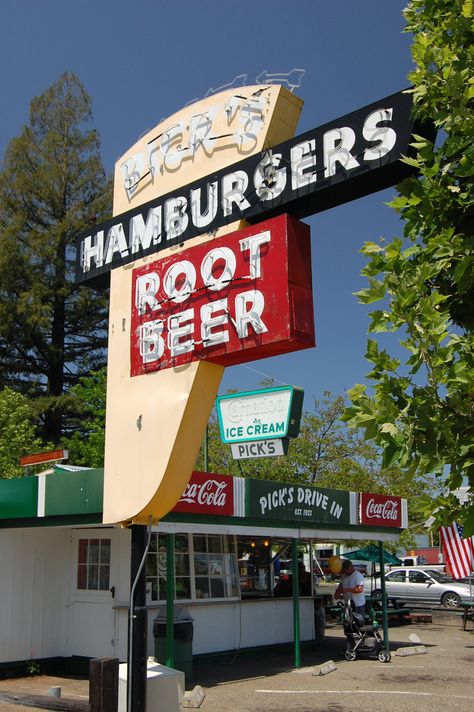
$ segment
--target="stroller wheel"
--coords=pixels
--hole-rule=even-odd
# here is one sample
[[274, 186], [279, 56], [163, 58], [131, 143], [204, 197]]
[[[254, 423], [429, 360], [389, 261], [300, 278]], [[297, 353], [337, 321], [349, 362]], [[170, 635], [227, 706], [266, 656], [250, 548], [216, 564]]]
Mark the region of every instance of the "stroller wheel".
[[356, 658], [356, 652], [352, 649], [348, 648], [345, 652], [345, 659], [349, 661], [354, 661]]
[[378, 654], [378, 658], [380, 662], [387, 663], [391, 661], [391, 653], [383, 649]]

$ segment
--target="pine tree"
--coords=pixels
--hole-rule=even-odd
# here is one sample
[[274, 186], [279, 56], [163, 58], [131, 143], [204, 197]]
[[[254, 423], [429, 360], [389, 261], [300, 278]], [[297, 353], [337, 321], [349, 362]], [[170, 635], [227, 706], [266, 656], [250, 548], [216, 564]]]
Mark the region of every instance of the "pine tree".
[[75, 238], [93, 220], [104, 220], [110, 207], [110, 189], [100, 159], [100, 144], [97, 132], [89, 127], [91, 119], [91, 101], [77, 77], [66, 73], [41, 95], [31, 101], [29, 122], [7, 148], [0, 176], [0, 386], [7, 386], [28, 396], [32, 401], [45, 438], [58, 444], [62, 433], [74, 424], [68, 389], [84, 374], [103, 365], [105, 358], [107, 296], [74, 285]]

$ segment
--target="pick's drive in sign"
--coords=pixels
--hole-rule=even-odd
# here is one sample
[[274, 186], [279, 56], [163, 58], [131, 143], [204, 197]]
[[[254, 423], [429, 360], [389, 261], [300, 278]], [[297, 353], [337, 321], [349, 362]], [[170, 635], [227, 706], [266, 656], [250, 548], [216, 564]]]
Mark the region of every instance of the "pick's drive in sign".
[[250, 480], [247, 484], [248, 489], [247, 504], [247, 516], [271, 520], [301, 521], [313, 524], [351, 524], [350, 505], [350, 493], [347, 492], [293, 484], [283, 484], [262, 480]]

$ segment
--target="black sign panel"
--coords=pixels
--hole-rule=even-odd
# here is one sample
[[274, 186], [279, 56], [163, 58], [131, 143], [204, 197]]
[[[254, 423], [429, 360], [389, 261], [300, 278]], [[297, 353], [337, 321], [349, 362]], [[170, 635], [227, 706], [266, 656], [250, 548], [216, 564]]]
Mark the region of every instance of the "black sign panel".
[[413, 172], [414, 168], [399, 161], [403, 156], [411, 154], [410, 143], [413, 132], [434, 140], [435, 132], [431, 125], [422, 125], [411, 118], [412, 94], [400, 92], [243, 160], [202, 179], [117, 216], [77, 238], [76, 282], [89, 282], [92, 286], [107, 286], [109, 270], [172, 246], [181, 244], [198, 235], [210, 233], [220, 227], [240, 219], [255, 223], [284, 212], [302, 218], [388, 187], [397, 183]]

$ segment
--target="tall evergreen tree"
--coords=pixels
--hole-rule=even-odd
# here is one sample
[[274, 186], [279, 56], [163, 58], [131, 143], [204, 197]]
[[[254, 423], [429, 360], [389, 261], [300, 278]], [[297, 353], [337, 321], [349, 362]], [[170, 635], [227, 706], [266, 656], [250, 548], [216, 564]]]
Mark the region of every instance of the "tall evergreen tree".
[[103, 220], [110, 209], [110, 189], [100, 159], [100, 144], [97, 132], [91, 129], [91, 100], [76, 76], [66, 73], [41, 95], [31, 101], [29, 122], [7, 148], [0, 176], [0, 386], [8, 386], [27, 395], [33, 400], [45, 438], [56, 444], [74, 421], [70, 421], [72, 400], [67, 395], [68, 388], [83, 375], [105, 363], [107, 296], [74, 285], [75, 237], [94, 220]]

